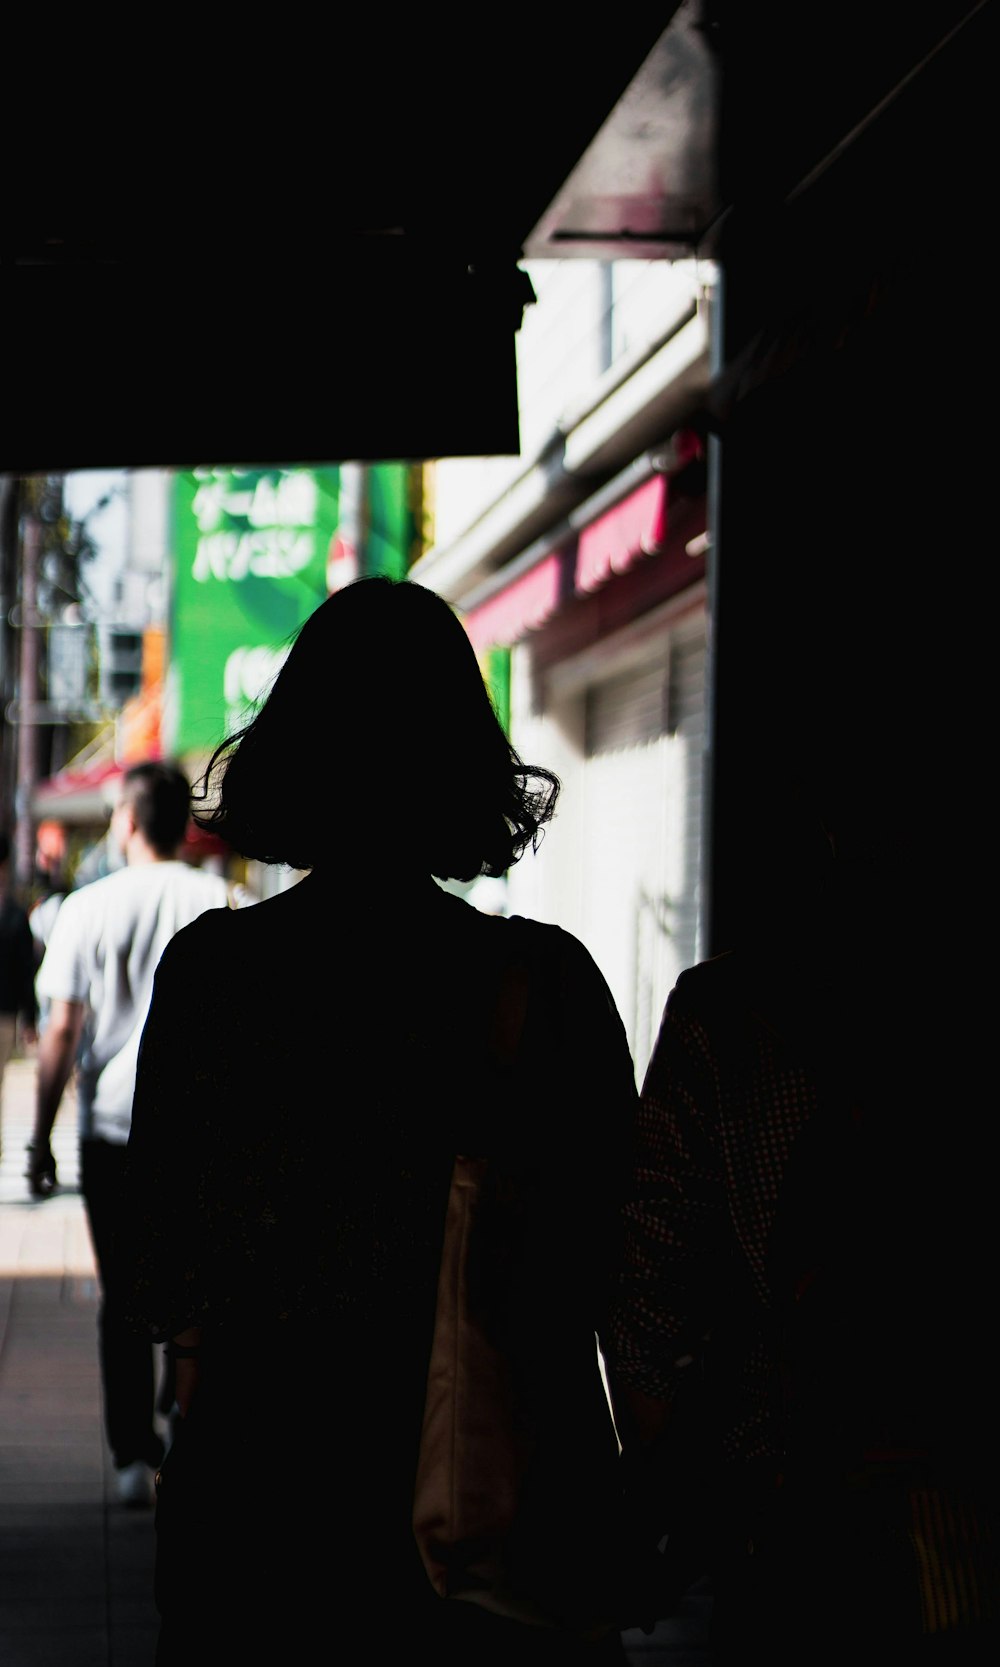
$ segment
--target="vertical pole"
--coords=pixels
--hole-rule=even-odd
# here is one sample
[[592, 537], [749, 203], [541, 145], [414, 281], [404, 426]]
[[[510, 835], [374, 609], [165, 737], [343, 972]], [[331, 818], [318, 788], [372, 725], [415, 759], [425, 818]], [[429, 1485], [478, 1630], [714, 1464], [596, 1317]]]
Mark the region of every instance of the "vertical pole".
[[[719, 743], [718, 720], [721, 678], [726, 676], [725, 653], [720, 674], [720, 565], [723, 549], [721, 533], [721, 460], [719, 436], [710, 433], [707, 442], [708, 483], [707, 488], [707, 528], [709, 539], [706, 562], [708, 625], [706, 664], [706, 718], [701, 837], [701, 889], [697, 951], [699, 958], [710, 957], [726, 944], [720, 933], [720, 918], [725, 926], [724, 910], [720, 908], [717, 881], [720, 863], [721, 839], [717, 807], [719, 795]], [[725, 277], [721, 267], [716, 273], [706, 301], [709, 309], [710, 375], [717, 378], [725, 364], [724, 339]]]
[[37, 598], [40, 529], [36, 517], [28, 511], [22, 522], [22, 568], [21, 573], [19, 686], [16, 705], [18, 725], [15, 850], [16, 883], [22, 887], [31, 884], [35, 865], [35, 830], [31, 806], [38, 779], [38, 730], [35, 718], [39, 689], [39, 632]]

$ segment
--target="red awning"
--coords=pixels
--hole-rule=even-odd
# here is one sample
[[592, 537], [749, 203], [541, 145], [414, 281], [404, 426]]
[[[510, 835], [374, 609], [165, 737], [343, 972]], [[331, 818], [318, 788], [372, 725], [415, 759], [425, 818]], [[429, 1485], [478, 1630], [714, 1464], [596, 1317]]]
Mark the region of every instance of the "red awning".
[[623, 573], [639, 560], [663, 549], [667, 532], [667, 476], [656, 475], [582, 529], [575, 540], [547, 553], [530, 569], [465, 616], [464, 625], [478, 653], [497, 645], [509, 646], [553, 616], [567, 596], [591, 593], [615, 574]]
[[31, 813], [37, 819], [76, 824], [98, 825], [107, 820], [114, 803], [116, 785], [123, 769], [118, 762], [106, 759], [81, 769], [68, 768], [36, 785], [31, 800]]
[[594, 590], [614, 573], [623, 573], [642, 556], [656, 553], [664, 545], [667, 528], [667, 485], [665, 476], [657, 475], [584, 528], [578, 536], [575, 590], [585, 592]]
[[506, 646], [516, 642], [527, 630], [539, 627], [555, 613], [559, 602], [563, 559], [560, 551], [552, 551], [528, 571], [465, 617], [465, 627], [478, 653], [497, 644]]

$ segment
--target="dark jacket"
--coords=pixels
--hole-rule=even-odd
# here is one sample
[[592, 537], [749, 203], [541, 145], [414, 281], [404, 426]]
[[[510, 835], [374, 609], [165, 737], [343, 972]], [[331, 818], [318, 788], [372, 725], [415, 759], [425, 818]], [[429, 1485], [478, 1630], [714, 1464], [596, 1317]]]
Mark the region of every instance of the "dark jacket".
[[35, 964], [33, 939], [26, 911], [8, 894], [0, 900], [0, 1013], [11, 1015], [20, 1014], [25, 1023], [35, 1024], [37, 1017], [37, 1002], [34, 985]]

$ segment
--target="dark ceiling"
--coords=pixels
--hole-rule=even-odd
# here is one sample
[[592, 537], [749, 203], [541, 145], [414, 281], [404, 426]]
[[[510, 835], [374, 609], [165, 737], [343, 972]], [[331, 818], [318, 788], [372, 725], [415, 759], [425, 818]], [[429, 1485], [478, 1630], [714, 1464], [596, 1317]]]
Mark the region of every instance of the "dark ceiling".
[[355, 15], [320, 27], [231, 24], [207, 11], [164, 35], [114, 32], [109, 24], [53, 25], [50, 41], [23, 20], [8, 31], [3, 107], [7, 155], [17, 162], [5, 181], [0, 271], [5, 363], [0, 469], [15, 472], [83, 467], [454, 455], [517, 451], [513, 337], [529, 294], [517, 262], [527, 258], [716, 255], [732, 214], [764, 217], [825, 165], [985, 5], [854, 3], [813, 8], [779, 1], [688, 0], [659, 10], [628, 8], [597, 28], [544, 14]]

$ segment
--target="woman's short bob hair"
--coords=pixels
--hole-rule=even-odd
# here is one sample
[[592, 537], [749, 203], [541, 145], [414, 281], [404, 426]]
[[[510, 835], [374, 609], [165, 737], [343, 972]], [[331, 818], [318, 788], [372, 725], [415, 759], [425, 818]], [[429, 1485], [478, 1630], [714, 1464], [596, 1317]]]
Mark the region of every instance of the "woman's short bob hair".
[[217, 747], [196, 787], [193, 820], [248, 857], [305, 871], [341, 863], [363, 867], [375, 863], [462, 881], [503, 874], [537, 839], [554, 810], [560, 784], [553, 772], [521, 762], [499, 722], [470, 640], [451, 606], [435, 593], [410, 581], [367, 576], [328, 596], [300, 628], [266, 699], [252, 721]]

